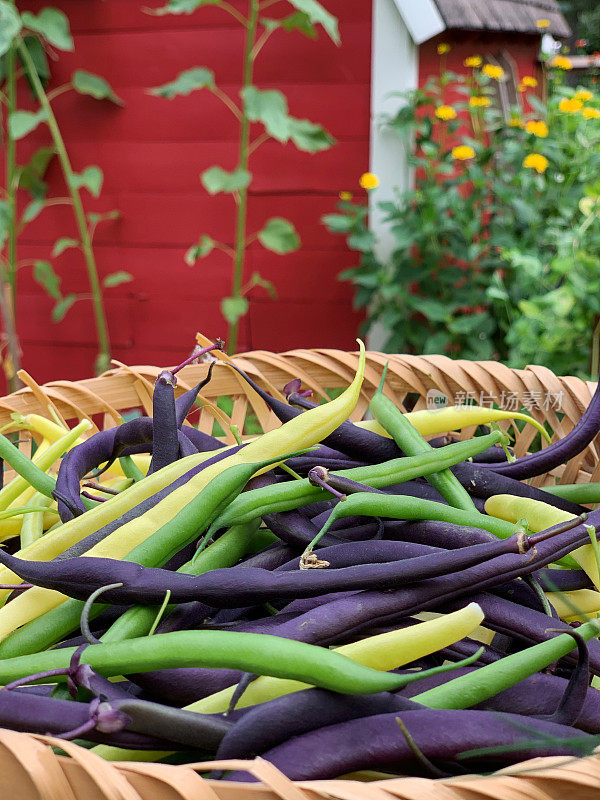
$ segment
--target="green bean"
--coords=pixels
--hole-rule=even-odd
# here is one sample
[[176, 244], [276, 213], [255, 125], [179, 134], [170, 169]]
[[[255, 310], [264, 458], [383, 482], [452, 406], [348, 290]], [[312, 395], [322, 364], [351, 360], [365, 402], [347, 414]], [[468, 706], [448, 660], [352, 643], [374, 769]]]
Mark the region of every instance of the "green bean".
[[[39, 652], [52, 646], [78, 628], [84, 603], [83, 601], [70, 599], [11, 633], [0, 644], [0, 658], [7, 658]], [[214, 569], [233, 565], [237, 560], [239, 550], [238, 545], [241, 540], [241, 526], [225, 533], [214, 543], [197, 556], [196, 568], [202, 572]], [[134, 635], [135, 629], [134, 624], [138, 625], [139, 636], [145, 635], [151, 627], [154, 617], [147, 626], [149, 616], [141, 613], [137, 617], [132, 608], [130, 618], [127, 611], [105, 635], [112, 641], [112, 636], [124, 639]], [[89, 615], [91, 620], [112, 606], [95, 602]]]
[[578, 504], [591, 504], [600, 503], [600, 483], [596, 482], [591, 483], [573, 484], [560, 484], [552, 486], [547, 486], [539, 487], [545, 492]]
[[[164, 669], [198, 667], [239, 669], [245, 672], [299, 681], [345, 694], [362, 694], [399, 689], [416, 680], [446, 671], [448, 667], [439, 667], [428, 671], [399, 674], [374, 670], [332, 650], [272, 635], [224, 631], [203, 630], [199, 631], [179, 631], [107, 644], [91, 645], [82, 652], [81, 660], [105, 677]], [[4, 685], [20, 678], [51, 670], [68, 668], [76, 648], [70, 647], [0, 661], [0, 684]]]
[[[215, 542], [181, 567], [177, 571], [185, 574], [200, 575], [214, 569], [233, 566], [245, 553], [248, 540], [258, 527], [258, 521], [232, 527]], [[147, 635], [152, 627], [158, 610], [157, 606], [134, 606], [126, 611], [120, 618], [115, 621], [101, 639], [104, 643], [121, 641]], [[167, 605], [163, 618], [175, 609], [177, 604]]]
[[[545, 668], [570, 652], [576, 646], [570, 634], [561, 634], [549, 640], [512, 654], [444, 684], [412, 697], [412, 700], [430, 708], [443, 709], [459, 709], [471, 707], [495, 695]], [[587, 641], [600, 635], [600, 620], [592, 620], [577, 628], [577, 632]]]
[[132, 479], [135, 483], [145, 477], [144, 474], [136, 464], [131, 456], [123, 456], [119, 458], [119, 462], [124, 475], [128, 478]]
[[[471, 440], [451, 444], [420, 455], [395, 459], [384, 463], [337, 471], [331, 473], [359, 482], [365, 483], [374, 488], [381, 488], [427, 475], [458, 463], [475, 455], [500, 441], [502, 434], [496, 432]], [[330, 494], [321, 489], [311, 486], [307, 478], [300, 481], [287, 482], [248, 491], [237, 497], [214, 522], [209, 530], [209, 535], [216, 530], [252, 520], [261, 515], [291, 510], [316, 501], [330, 499]]]
[[[415, 456], [429, 452], [433, 450], [432, 446], [424, 440], [422, 436], [401, 411], [396, 407], [392, 401], [383, 394], [383, 389], [389, 365], [389, 361], [384, 368], [379, 386], [370, 403], [369, 409], [375, 419], [392, 437], [400, 449], [409, 456]], [[442, 496], [451, 506], [468, 511], [474, 511], [475, 507], [471, 497], [458, 480], [449, 469], [442, 469], [428, 475], [427, 480]]]
[[344, 502], [340, 502], [335, 506], [327, 520], [317, 535], [305, 550], [303, 558], [308, 556], [336, 519], [351, 516], [368, 516], [410, 520], [429, 520], [446, 522], [485, 530], [502, 539], [510, 537], [519, 530], [519, 526], [478, 512], [459, 509], [437, 502], [409, 496], [378, 494], [362, 492], [348, 496]]

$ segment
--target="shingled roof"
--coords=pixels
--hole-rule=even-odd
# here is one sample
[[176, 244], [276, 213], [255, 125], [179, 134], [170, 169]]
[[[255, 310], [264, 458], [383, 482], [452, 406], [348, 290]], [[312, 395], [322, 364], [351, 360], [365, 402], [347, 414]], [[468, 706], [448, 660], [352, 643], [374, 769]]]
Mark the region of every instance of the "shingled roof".
[[527, 33], [541, 33], [536, 23], [539, 19], [546, 19], [551, 23], [544, 31], [562, 39], [570, 36], [571, 32], [556, 0], [434, 0], [447, 29], [480, 30]]

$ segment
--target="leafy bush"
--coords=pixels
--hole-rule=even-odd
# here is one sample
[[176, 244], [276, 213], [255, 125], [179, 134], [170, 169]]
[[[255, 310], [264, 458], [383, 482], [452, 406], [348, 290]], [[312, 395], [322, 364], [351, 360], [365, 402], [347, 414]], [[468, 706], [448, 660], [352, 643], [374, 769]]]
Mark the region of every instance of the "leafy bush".
[[504, 79], [500, 66], [484, 65], [476, 55], [466, 62], [473, 69], [466, 78], [443, 70], [422, 89], [399, 95], [403, 102], [397, 113], [382, 122], [402, 137], [415, 171], [415, 187], [380, 205], [396, 245], [388, 264], [378, 260], [375, 237], [369, 232], [366, 206], [342, 199], [336, 213], [323, 219], [331, 231], [346, 235], [349, 246], [361, 253], [359, 266], [341, 274], [357, 286], [356, 305], [369, 308], [368, 327], [377, 321], [390, 331], [385, 349], [396, 352], [443, 353], [456, 357], [502, 360], [517, 367], [540, 362], [560, 373], [587, 374], [593, 330], [600, 313], [600, 114], [598, 98], [587, 90], [565, 87], [562, 76], [571, 63], [564, 57], [556, 57], [548, 67], [549, 87], [547, 104], [531, 93], [537, 82], [530, 75], [521, 79], [519, 103], [505, 115], [494, 104], [496, 81]]

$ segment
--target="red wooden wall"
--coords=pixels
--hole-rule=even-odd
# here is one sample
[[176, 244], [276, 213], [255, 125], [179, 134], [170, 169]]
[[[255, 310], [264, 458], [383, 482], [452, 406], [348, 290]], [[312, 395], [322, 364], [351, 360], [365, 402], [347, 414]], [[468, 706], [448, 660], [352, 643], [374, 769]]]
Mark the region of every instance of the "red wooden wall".
[[[489, 55], [493, 56], [503, 52], [508, 54], [514, 63], [517, 79], [527, 75], [541, 77], [539, 73], [540, 68], [538, 56], [540, 45], [540, 35], [527, 35], [515, 33], [494, 33], [451, 30], [443, 32], [436, 37], [422, 44], [419, 49], [419, 82], [421, 86], [425, 84], [429, 76], [439, 74], [440, 64], [440, 56], [437, 52], [438, 44], [448, 43], [452, 49], [446, 55], [446, 68], [459, 74], [467, 74], [471, 72], [471, 68], [465, 68], [463, 64], [464, 59], [470, 56], [477, 55], [484, 57]], [[464, 102], [464, 96], [459, 98]]]
[[[206, 91], [169, 101], [149, 95], [145, 89], [170, 81], [182, 70], [203, 64], [215, 70], [217, 82], [233, 95], [239, 90], [243, 34], [230, 15], [209, 6], [191, 15], [153, 17], [143, 12], [143, 5], [164, 5], [158, 0], [57, 0], [53, 4], [68, 13], [75, 41], [74, 53], [59, 53], [50, 88], [64, 83], [78, 67], [104, 76], [126, 103], [124, 109], [69, 92], [53, 103], [76, 171], [95, 163], [104, 170], [104, 190], [98, 200], [83, 192], [88, 212], [120, 209], [123, 218], [100, 225], [96, 235], [96, 254], [101, 275], [123, 269], [134, 274], [134, 282], [107, 291], [107, 307], [114, 357], [129, 363], [174, 364], [191, 349], [197, 329], [213, 337], [227, 333], [219, 311], [219, 300], [229, 292], [230, 260], [216, 250], [192, 269], [182, 261], [186, 248], [204, 232], [231, 244], [233, 203], [230, 195], [208, 196], [199, 182], [200, 173], [215, 162], [230, 170], [236, 163], [235, 122], [226, 109]], [[328, 234], [319, 218], [334, 209], [339, 190], [355, 190], [358, 178], [368, 167], [371, 2], [364, 0], [326, 0], [325, 6], [339, 18], [342, 47], [336, 47], [322, 31], [315, 42], [296, 34], [275, 33], [258, 60], [254, 83], [264, 88], [281, 88], [289, 98], [290, 114], [320, 122], [339, 140], [332, 150], [312, 155], [274, 142], [261, 146], [253, 159], [249, 230], [258, 230], [271, 215], [291, 218], [301, 235], [302, 250], [282, 257], [251, 245], [246, 274], [256, 270], [276, 284], [280, 299], [274, 303], [256, 288], [250, 313], [241, 327], [240, 348], [353, 347], [361, 316], [352, 310], [352, 288], [336, 279], [338, 272], [355, 262], [341, 238]], [[91, 375], [96, 347], [90, 303], [78, 302], [59, 325], [49, 321], [52, 304], [24, 266], [19, 277], [18, 326], [24, 351], [23, 366], [41, 382], [54, 378], [77, 378]], [[57, 207], [44, 211], [24, 232], [18, 253], [21, 259], [48, 258], [55, 239], [76, 234], [69, 207]], [[54, 261], [66, 291], [86, 291], [84, 264], [77, 250], [69, 250]], [[21, 162], [32, 148], [49, 139], [42, 127], [18, 146]], [[62, 193], [57, 163], [49, 171], [50, 194]], [[48, 4], [43, 0], [21, 0], [20, 9], [36, 11]], [[19, 102], [21, 109], [32, 105], [25, 91]]]

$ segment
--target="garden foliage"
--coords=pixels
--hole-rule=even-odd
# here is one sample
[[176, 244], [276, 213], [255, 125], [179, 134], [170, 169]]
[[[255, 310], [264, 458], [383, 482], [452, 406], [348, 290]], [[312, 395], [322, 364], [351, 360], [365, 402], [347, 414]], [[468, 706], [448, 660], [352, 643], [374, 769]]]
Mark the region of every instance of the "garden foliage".
[[389, 262], [379, 261], [375, 238], [368, 228], [368, 209], [362, 204], [342, 199], [338, 213], [324, 218], [330, 230], [346, 235], [349, 247], [360, 252], [360, 265], [341, 274], [356, 285], [356, 306], [369, 308], [369, 326], [378, 321], [389, 333], [385, 349], [396, 352], [445, 353], [454, 357], [501, 360], [515, 367], [540, 362], [560, 374], [589, 374], [592, 342], [600, 311], [600, 99], [588, 90], [567, 88], [563, 78], [571, 63], [561, 55], [547, 65], [548, 99], [543, 103], [535, 92], [537, 81], [531, 76], [522, 77], [518, 103], [506, 116], [493, 104], [494, 82], [503, 79], [502, 70], [474, 56], [465, 63], [472, 68], [466, 78], [443, 69], [423, 88], [400, 96], [399, 112], [381, 121], [403, 138], [415, 176], [414, 188], [381, 205], [396, 245]]

